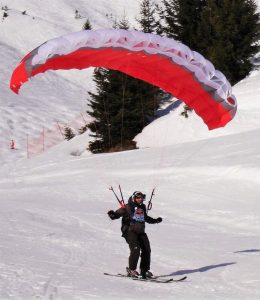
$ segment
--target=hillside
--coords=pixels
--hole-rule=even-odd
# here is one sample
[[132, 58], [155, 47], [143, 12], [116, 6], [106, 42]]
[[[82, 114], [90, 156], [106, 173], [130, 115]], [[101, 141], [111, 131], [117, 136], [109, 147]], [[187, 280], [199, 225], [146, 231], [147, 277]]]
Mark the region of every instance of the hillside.
[[[134, 0], [130, 2], [124, 0], [110, 1], [77, 1], [77, 6], [73, 0], [41, 1], [30, 1], [14, 0], [10, 3], [0, 0], [1, 7], [8, 7], [8, 17], [1, 19], [0, 41], [1, 51], [0, 63], [3, 67], [0, 76], [0, 107], [1, 111], [0, 134], [0, 142], [1, 148], [0, 161], [4, 162], [26, 157], [27, 134], [31, 138], [39, 137], [43, 128], [53, 130], [58, 120], [61, 124], [81, 118], [80, 114], [87, 110], [88, 91], [93, 91], [94, 87], [92, 80], [92, 70], [78, 70], [50, 72], [39, 76], [23, 89], [18, 97], [9, 88], [10, 77], [14, 68], [26, 53], [45, 41], [56, 36], [69, 32], [80, 31], [85, 21], [89, 19], [94, 29], [112, 27], [114, 21], [122, 18], [126, 9], [129, 20], [135, 23], [135, 18], [139, 9], [140, 0]], [[10, 151], [9, 146], [11, 138], [15, 140], [18, 151], [14, 152]], [[76, 20], [75, 13], [77, 9], [81, 17]], [[56, 134], [60, 140], [60, 134], [56, 128]], [[26, 12], [25, 16], [22, 12]]]
[[[111, 26], [111, 16], [106, 17], [107, 11], [118, 17], [126, 8], [132, 21], [137, 14], [139, 1], [77, 1], [80, 9], [70, 0], [43, 1], [37, 0], [12, 0], [8, 17], [1, 22], [0, 38], [2, 71], [0, 76], [0, 159], [1, 163], [0, 176], [0, 300], [37, 300], [135, 299], [226, 300], [260, 300], [260, 244], [259, 240], [260, 228], [260, 164], [259, 157], [260, 139], [259, 90], [260, 72], [256, 71], [235, 86], [234, 90], [238, 103], [238, 112], [235, 118], [228, 126], [209, 132], [199, 118], [193, 113], [187, 120], [180, 116], [181, 106], [169, 112], [169, 107], [160, 112], [163, 116], [150, 124], [136, 138], [141, 149], [116, 153], [93, 155], [84, 150], [89, 136], [85, 134], [76, 137], [69, 142], [63, 141], [39, 155], [26, 160], [26, 136], [39, 136], [43, 126], [51, 128], [58, 122], [65, 123], [75, 119], [80, 122], [80, 114], [86, 110], [87, 90], [94, 89], [91, 79], [91, 71], [50, 72], [36, 77], [28, 84], [24, 86], [19, 97], [12, 93], [8, 87], [10, 74], [24, 54], [50, 37], [81, 29], [83, 19], [74, 19], [75, 8], [97, 27]], [[125, 201], [135, 190], [141, 190], [150, 199], [151, 190], [155, 188], [153, 207], [148, 215], [163, 218], [163, 223], [145, 226], [152, 248], [151, 271], [163, 278], [187, 276], [187, 280], [181, 283], [159, 284], [103, 276], [104, 272], [123, 273], [128, 263], [129, 249], [120, 232], [121, 221], [108, 219], [107, 210], [118, 209], [118, 203], [108, 187], [113, 186], [118, 193], [118, 183], [122, 188]], [[12, 137], [17, 143], [17, 150], [11, 151], [8, 145]], [[9, 3], [0, 1], [2, 7]]]
[[[1, 256], [0, 299], [57, 299], [61, 300], [82, 299], [137, 299], [141, 294], [142, 299], [227, 299], [256, 300], [260, 297], [259, 280], [260, 246], [259, 242], [260, 226], [259, 220], [260, 174], [259, 156], [260, 134], [258, 129], [243, 133], [181, 144], [112, 154], [91, 156], [87, 155], [73, 156], [69, 154], [76, 151], [81, 154], [82, 136], [55, 147], [43, 155], [3, 167], [0, 172], [0, 196], [1, 200], [0, 219]], [[156, 187], [152, 210], [149, 214], [154, 217], [162, 216], [163, 220], [162, 224], [148, 225], [146, 231], [150, 238], [152, 250], [152, 271], [162, 277], [187, 275], [187, 282], [165, 285], [130, 281], [124, 279], [104, 277], [103, 272], [124, 272], [128, 257], [128, 248], [120, 233], [120, 221], [112, 221], [108, 219], [106, 212], [111, 209], [118, 209], [118, 203], [108, 188], [112, 185], [116, 190], [120, 182], [126, 200], [136, 190], [140, 190], [147, 194], [149, 200], [152, 188]], [[161, 133], [165, 135], [165, 129], [161, 128]]]
[[[19, 96], [12, 93], [9, 88], [9, 81], [13, 69], [25, 54], [46, 40], [65, 33], [80, 30], [87, 18], [94, 28], [102, 28], [111, 27], [114, 21], [120, 19], [127, 10], [127, 16], [131, 24], [135, 24], [135, 19], [138, 15], [140, 0], [129, 2], [125, 0], [109, 1], [78, 1], [76, 6], [74, 1], [67, 0], [49, 1], [26, 1], [13, 0], [11, 4], [1, 0], [1, 7], [8, 7], [8, 17], [2, 18], [0, 34], [1, 53], [0, 62], [3, 67], [0, 76], [0, 108], [1, 112], [0, 133], [0, 159], [3, 163], [23, 158], [30, 157], [47, 149], [52, 145], [59, 143], [63, 138], [60, 133], [60, 128], [71, 122], [79, 127], [85, 124], [88, 119], [85, 115], [87, 107], [88, 96], [87, 92], [95, 89], [92, 79], [92, 70], [78, 70], [50, 72], [36, 77], [28, 84], [24, 86]], [[223, 130], [218, 130], [209, 133], [206, 128], [197, 117], [192, 115], [189, 120], [185, 120], [179, 116], [182, 107], [177, 110], [153, 123], [144, 131], [143, 138], [136, 137], [139, 147], [147, 147], [155, 144], [160, 145], [175, 143], [238, 132], [243, 126], [244, 130], [254, 128], [258, 123], [257, 103], [253, 103], [256, 96], [255, 92], [251, 95], [245, 94], [243, 86], [255, 81], [259, 80], [259, 75], [254, 73], [254, 79], [246, 79], [244, 83], [240, 83], [235, 89], [238, 101], [239, 110], [234, 123]], [[171, 131], [167, 138], [162, 137], [158, 131], [157, 122], [163, 122]], [[243, 117], [244, 111], [247, 115], [248, 100], [254, 105], [255, 116]], [[13, 138], [17, 151], [10, 151], [10, 142]], [[246, 121], [241, 128], [234, 125], [241, 123], [241, 119]], [[155, 142], [159, 139], [161, 143], [152, 143], [150, 138], [153, 134]], [[77, 9], [81, 18], [75, 18]], [[254, 120], [248, 124], [248, 117]], [[150, 141], [147, 144], [147, 135]], [[242, 112], [242, 118], [238, 117]]]

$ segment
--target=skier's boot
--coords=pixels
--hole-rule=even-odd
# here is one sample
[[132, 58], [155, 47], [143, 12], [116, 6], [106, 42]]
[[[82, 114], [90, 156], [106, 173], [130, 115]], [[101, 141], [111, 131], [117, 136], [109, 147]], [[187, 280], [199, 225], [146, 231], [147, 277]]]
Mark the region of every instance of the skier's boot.
[[148, 271], [144, 270], [141, 270], [141, 277], [144, 279], [153, 278], [153, 276], [152, 271], [151, 273], [148, 269]]
[[128, 278], [129, 277], [138, 278], [139, 277], [139, 273], [135, 270], [132, 270], [128, 268], [126, 268]]
[[153, 278], [154, 277], [152, 272], [148, 270], [147, 272], [146, 270], [146, 277], [149, 278]]

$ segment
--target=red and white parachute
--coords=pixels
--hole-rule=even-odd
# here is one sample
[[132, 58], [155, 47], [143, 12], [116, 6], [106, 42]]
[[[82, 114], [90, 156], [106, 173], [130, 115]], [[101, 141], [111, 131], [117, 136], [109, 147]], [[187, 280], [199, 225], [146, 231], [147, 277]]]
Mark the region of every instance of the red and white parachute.
[[234, 117], [237, 108], [235, 96], [232, 95], [231, 86], [224, 75], [219, 71], [215, 69], [213, 65], [200, 54], [191, 50], [183, 44], [172, 39], [142, 32], [112, 29], [104, 30], [84, 30], [79, 32], [67, 34], [50, 40], [36, 48], [24, 57], [13, 73], [9, 87], [18, 94], [21, 85], [37, 74], [50, 70], [67, 69], [82, 69], [90, 67], [102, 67], [117, 70], [155, 85], [170, 93], [187, 104], [199, 115], [210, 129], [224, 126]]

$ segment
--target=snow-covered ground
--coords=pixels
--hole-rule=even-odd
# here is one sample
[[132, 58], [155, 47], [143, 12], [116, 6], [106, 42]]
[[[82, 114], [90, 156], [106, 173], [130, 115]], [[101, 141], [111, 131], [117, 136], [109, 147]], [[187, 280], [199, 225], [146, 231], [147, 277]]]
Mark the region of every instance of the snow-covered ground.
[[[84, 20], [74, 18], [75, 8], [83, 16], [87, 16], [96, 27], [105, 27], [112, 24], [110, 13], [120, 18], [125, 8], [132, 21], [137, 14], [139, 1], [77, 1], [78, 8], [72, 0], [40, 1], [13, 0], [9, 3], [1, 0], [1, 7], [7, 5], [10, 9], [9, 16], [0, 23], [1, 64], [3, 68], [0, 74], [0, 162], [0, 299], [28, 300], [33, 299], [154, 299], [242, 299], [255, 300], [260, 299], [260, 161], [259, 70], [233, 88], [238, 101], [238, 112], [234, 120], [224, 128], [209, 132], [206, 127], [194, 113], [186, 120], [180, 116], [181, 107], [153, 122], [136, 138], [141, 149], [119, 153], [92, 155], [85, 151], [88, 136], [84, 134], [76, 137], [69, 142], [64, 141], [40, 155], [29, 159], [20, 159], [26, 157], [26, 134], [37, 136], [43, 126], [47, 127], [58, 121], [71, 121], [86, 109], [87, 90], [94, 88], [90, 79], [92, 71], [51, 72], [38, 76], [22, 88], [21, 95], [17, 96], [9, 91], [9, 79], [13, 69], [24, 54], [49, 38], [66, 32], [80, 29]], [[187, 275], [188, 279], [183, 283], [158, 284], [103, 276], [104, 272], [124, 272], [128, 257], [128, 247], [120, 235], [120, 221], [111, 221], [106, 214], [108, 210], [119, 207], [109, 188], [112, 184], [116, 190], [118, 183], [122, 186], [125, 199], [135, 190], [140, 190], [150, 196], [152, 188], [156, 187], [151, 216], [162, 216], [162, 224], [148, 225], [146, 230], [150, 238], [152, 250], [152, 271], [161, 277]], [[8, 146], [11, 138], [15, 139], [19, 149], [11, 151]], [[26, 9], [27, 15], [20, 14]]]
[[[111, 28], [116, 20], [121, 20], [126, 12], [129, 20], [133, 24], [137, 24], [134, 18], [138, 16], [140, 0], [115, 0], [111, 1], [101, 0], [78, 1], [68, 0], [46, 0], [42, 1], [36, 0], [29, 1], [25, 0], [0, 0], [0, 8], [8, 6], [7, 17], [0, 20], [0, 46], [1, 50], [0, 63], [1, 67], [0, 78], [0, 113], [1, 117], [0, 126], [0, 162], [6, 162], [15, 160], [27, 156], [27, 134], [31, 139], [40, 135], [43, 127], [50, 130], [58, 122], [63, 124], [72, 120], [80, 118], [80, 113], [87, 111], [88, 91], [92, 91], [95, 87], [92, 80], [92, 69], [51, 72], [38, 76], [22, 89], [19, 97], [9, 90], [9, 82], [13, 70], [25, 54], [49, 39], [67, 33], [81, 30], [84, 23], [89, 19], [94, 29], [103, 28]], [[19, 150], [14, 153], [9, 150], [10, 139], [14, 139]], [[75, 10], [80, 14], [81, 18], [75, 18]], [[5, 11], [0, 9], [1, 18]], [[56, 132], [59, 137], [59, 131]]]
[[[168, 145], [203, 139], [232, 134], [258, 129], [260, 124], [260, 71], [253, 71], [248, 78], [245, 79], [233, 87], [233, 91], [238, 101], [238, 110], [234, 119], [223, 128], [222, 128], [211, 131], [210, 132], [203, 122], [194, 112], [189, 114], [189, 118], [186, 119], [180, 115], [183, 110], [183, 104], [178, 105], [179, 101], [176, 102], [176, 109], [168, 113], [162, 118], [157, 119], [144, 129], [142, 133], [135, 138], [138, 143], [139, 147], [154, 147], [164, 145]], [[161, 134], [161, 128], [167, 129], [167, 133]]]
[[[1, 240], [0, 283], [0, 299], [136, 299], [140, 297], [146, 299], [260, 299], [260, 243], [259, 239], [260, 229], [259, 215], [260, 211], [260, 162], [259, 158], [260, 138], [260, 129], [250, 131], [233, 135], [159, 148], [152, 148], [113, 154], [72, 156], [68, 153], [82, 152], [83, 136], [53, 148], [45, 155], [6, 166], [1, 170], [0, 181], [1, 208], [0, 213]], [[134, 190], [140, 190], [148, 194], [156, 186], [153, 208], [150, 215], [155, 217], [163, 216], [163, 223], [156, 225], [147, 225], [147, 230], [152, 246], [152, 271], [164, 277], [172, 275], [177, 277], [184, 274], [188, 276], [187, 282], [167, 285], [132, 281], [124, 279], [104, 277], [103, 272], [124, 272], [128, 256], [127, 245], [120, 235], [120, 221], [110, 221], [105, 213], [110, 209], [116, 209], [118, 205], [113, 195], [108, 189], [112, 184], [116, 189], [120, 182], [126, 199]]]

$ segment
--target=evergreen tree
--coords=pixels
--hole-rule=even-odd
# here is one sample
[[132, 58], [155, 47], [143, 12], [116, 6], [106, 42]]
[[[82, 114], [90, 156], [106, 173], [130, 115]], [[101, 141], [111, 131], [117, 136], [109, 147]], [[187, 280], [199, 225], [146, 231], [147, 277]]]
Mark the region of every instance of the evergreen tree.
[[89, 143], [89, 149], [94, 153], [111, 151], [111, 149], [120, 146], [122, 149], [128, 137], [133, 138], [126, 130], [130, 130], [124, 124], [125, 103], [128, 102], [126, 98], [125, 91], [126, 83], [124, 82], [128, 76], [119, 72], [102, 68], [97, 68], [94, 72], [94, 81], [96, 82], [97, 94], [89, 93], [91, 97], [90, 106], [92, 110], [87, 112], [96, 119], [87, 126], [93, 133], [94, 141]]
[[259, 39], [259, 13], [256, 12], [257, 6], [253, 0], [213, 0], [209, 1], [201, 0], [189, 0], [185, 1], [179, 0], [163, 0], [164, 7], [160, 9], [160, 13], [163, 23], [161, 26], [162, 30], [167, 36], [172, 37], [188, 45], [191, 49], [199, 52], [212, 62], [216, 68], [223, 72], [230, 81], [233, 84], [244, 78], [249, 73], [252, 68], [251, 58], [259, 49], [257, 42]]
[[123, 29], [128, 30], [130, 27], [129, 20], [128, 20], [126, 15], [125, 12], [122, 18], [118, 23], [116, 19], [114, 22], [113, 27], [115, 29]]
[[[117, 71], [100, 68], [94, 70], [94, 79], [97, 89], [97, 93], [89, 93], [91, 98], [90, 103], [91, 110], [87, 112], [95, 119], [87, 127], [93, 132], [92, 136], [96, 139], [89, 144], [89, 149], [94, 153], [133, 148], [135, 148], [135, 144], [132, 140], [151, 120], [158, 105], [157, 95], [160, 90], [144, 82]], [[124, 29], [128, 29], [129, 25], [125, 16], [119, 23], [115, 23], [114, 27]]]
[[87, 123], [86, 125], [83, 126], [79, 128], [78, 133], [79, 134], [81, 135], [82, 134], [87, 131], [88, 127]]
[[6, 12], [3, 13], [3, 19], [2, 17], [3, 20], [8, 17], [8, 13]]
[[[227, 0], [219, 1], [215, 0], [208, 3], [203, 12], [201, 18], [201, 22], [196, 33], [197, 47], [203, 55], [212, 62], [216, 68], [223, 72], [233, 85], [234, 84], [246, 77], [252, 69], [253, 67], [251, 60], [254, 54], [256, 54], [259, 50], [259, 46], [257, 43], [260, 37], [259, 24], [260, 16], [257, 12], [257, 7], [254, 1], [250, 0], [235, 0], [237, 1]], [[204, 39], [206, 35], [208, 39]]]
[[75, 19], [81, 19], [81, 16], [78, 10], [75, 10]]
[[66, 126], [64, 129], [64, 138], [67, 140], [69, 140], [73, 138], [74, 136], [75, 138], [75, 133], [73, 131], [70, 127]]
[[187, 45], [193, 49], [196, 44], [196, 38], [193, 33], [197, 31], [198, 25], [200, 21], [200, 17], [204, 7], [205, 7], [207, 0], [188, 0], [184, 1], [180, 0], [162, 0], [163, 8], [159, 8], [159, 13], [161, 20], [160, 24], [161, 32], [165, 34], [169, 37], [180, 41]]
[[114, 104], [114, 103], [109, 102], [110, 94], [109, 70], [102, 68], [96, 68], [94, 72], [94, 81], [96, 84], [97, 93], [93, 93], [89, 92], [91, 99], [89, 105], [92, 109], [87, 113], [94, 118], [94, 121], [88, 124], [88, 128], [94, 133], [91, 136], [95, 138], [95, 140], [89, 144], [89, 149], [94, 153], [104, 152], [109, 150], [112, 146], [111, 121], [110, 122], [112, 112], [110, 106]]
[[130, 146], [134, 149], [135, 145], [132, 140], [151, 120], [154, 114], [154, 89], [149, 89], [139, 80], [117, 71], [102, 69], [104, 68], [95, 69], [94, 76], [94, 81], [96, 82], [97, 94], [89, 93], [91, 97], [90, 104], [91, 110], [87, 112], [96, 119], [87, 126], [93, 132], [92, 136], [96, 139], [89, 144], [89, 149], [94, 153], [110, 151], [113, 147], [121, 150]]
[[91, 30], [92, 28], [91, 24], [88, 18], [84, 24], [83, 23], [83, 28], [81, 29], [86, 30]]
[[137, 19], [137, 20], [142, 31], [146, 33], [152, 33], [156, 31], [157, 23], [155, 19], [155, 5], [154, 1], [150, 0], [144, 0], [141, 2], [140, 11], [140, 19]]
[[185, 117], [186, 118], [190, 117], [189, 116], [189, 112], [190, 113], [193, 111], [189, 106], [185, 104], [183, 107], [183, 110], [180, 114], [180, 115]]

